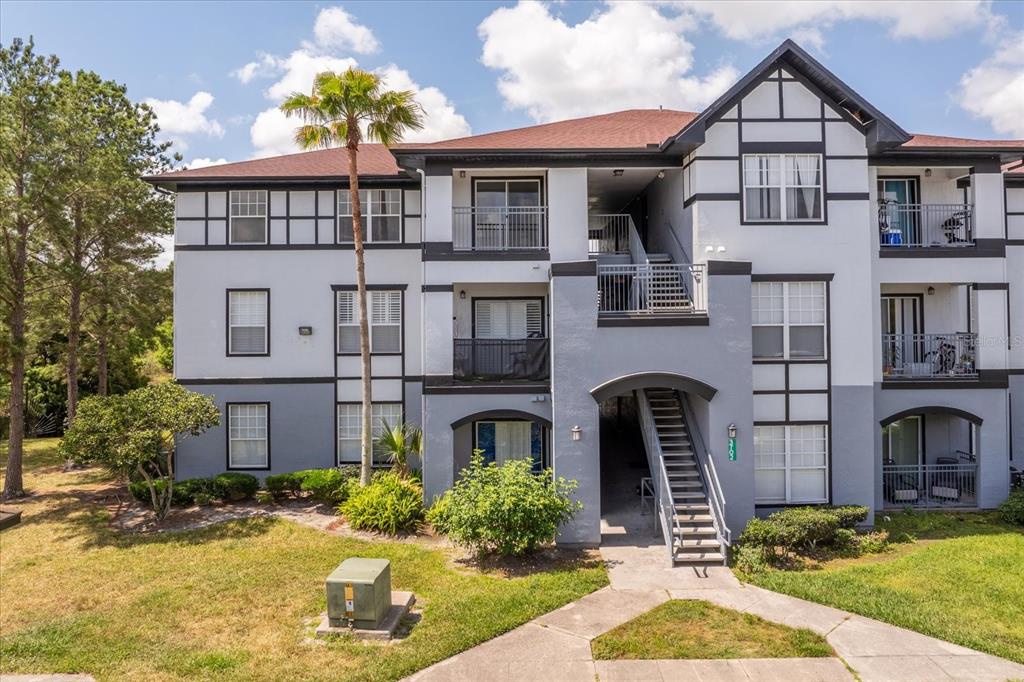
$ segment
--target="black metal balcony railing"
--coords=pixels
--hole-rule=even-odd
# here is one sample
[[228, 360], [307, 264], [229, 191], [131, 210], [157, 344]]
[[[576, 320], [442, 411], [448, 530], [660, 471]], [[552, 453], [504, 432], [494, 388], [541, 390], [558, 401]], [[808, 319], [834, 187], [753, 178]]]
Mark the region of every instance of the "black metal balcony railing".
[[882, 348], [883, 378], [972, 378], [977, 376], [976, 352], [978, 335], [971, 333], [947, 333], [943, 334], [882, 334]]
[[455, 379], [465, 381], [502, 381], [509, 380], [546, 381], [550, 375], [549, 346], [549, 338], [528, 338], [526, 339], [454, 339], [454, 366], [453, 371]]
[[974, 246], [973, 221], [973, 206], [969, 204], [910, 204], [886, 203], [879, 207], [879, 216], [880, 244], [882, 248], [965, 247]]
[[547, 207], [453, 207], [453, 249], [460, 251], [542, 250], [548, 248], [547, 231]]

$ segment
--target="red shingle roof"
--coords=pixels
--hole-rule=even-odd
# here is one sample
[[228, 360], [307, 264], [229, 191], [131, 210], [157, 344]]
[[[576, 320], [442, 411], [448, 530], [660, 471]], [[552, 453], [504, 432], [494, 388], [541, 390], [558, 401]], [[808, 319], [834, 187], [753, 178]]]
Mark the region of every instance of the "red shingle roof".
[[914, 134], [910, 140], [901, 146], [904, 148], [911, 147], [934, 148], [984, 148], [988, 149], [1019, 148], [1024, 149], [1024, 140], [982, 140], [929, 135]]
[[[149, 177], [148, 180], [165, 181], [210, 179], [255, 178], [317, 178], [346, 176], [348, 171], [348, 154], [345, 148], [326, 149], [193, 169], [180, 170]], [[360, 144], [358, 159], [360, 176], [389, 176], [402, 174], [389, 149], [381, 144]]]
[[401, 144], [398, 149], [446, 150], [553, 149], [563, 150], [576, 149], [642, 149], [652, 144], [660, 144], [681, 130], [696, 117], [696, 113], [672, 110], [650, 109], [635, 109], [574, 119], [425, 144]]

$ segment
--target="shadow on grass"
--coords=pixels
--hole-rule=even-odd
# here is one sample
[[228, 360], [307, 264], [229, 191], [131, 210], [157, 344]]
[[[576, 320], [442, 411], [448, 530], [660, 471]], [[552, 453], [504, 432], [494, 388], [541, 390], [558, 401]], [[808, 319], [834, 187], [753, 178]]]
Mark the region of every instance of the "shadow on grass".
[[526, 577], [538, 574], [548, 574], [558, 572], [569, 572], [582, 569], [595, 568], [603, 565], [599, 554], [595, 550], [545, 547], [520, 557], [504, 557], [492, 555], [462, 557], [455, 559], [454, 563], [459, 566], [476, 570], [485, 574], [497, 574], [507, 578]]

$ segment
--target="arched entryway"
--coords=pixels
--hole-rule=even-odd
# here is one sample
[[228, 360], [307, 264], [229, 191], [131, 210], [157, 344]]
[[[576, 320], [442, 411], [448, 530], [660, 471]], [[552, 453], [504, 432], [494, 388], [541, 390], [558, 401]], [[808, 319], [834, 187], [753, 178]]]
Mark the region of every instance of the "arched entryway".
[[[686, 435], [691, 440], [701, 431], [701, 415], [707, 416], [707, 406], [717, 392], [715, 388], [697, 379], [676, 373], [651, 371], [618, 376], [593, 388], [590, 393], [599, 406], [600, 426], [601, 513], [601, 540], [603, 545], [646, 546], [654, 547], [665, 543], [654, 496], [660, 464], [649, 456], [644, 437], [644, 411], [649, 419], [653, 420], [652, 401], [658, 401], [661, 416], [685, 421]], [[647, 438], [649, 442], [653, 422], [649, 421]]]
[[882, 508], [973, 508], [978, 506], [978, 454], [981, 417], [958, 408], [938, 405], [929, 405], [901, 410], [880, 420], [881, 447]]
[[453, 464], [455, 481], [459, 478], [459, 473], [468, 466], [474, 450], [481, 450], [486, 461], [500, 463], [513, 459], [532, 459], [537, 471], [550, 466], [550, 435], [551, 421], [547, 417], [516, 409], [492, 409], [472, 413], [450, 423], [453, 433]]

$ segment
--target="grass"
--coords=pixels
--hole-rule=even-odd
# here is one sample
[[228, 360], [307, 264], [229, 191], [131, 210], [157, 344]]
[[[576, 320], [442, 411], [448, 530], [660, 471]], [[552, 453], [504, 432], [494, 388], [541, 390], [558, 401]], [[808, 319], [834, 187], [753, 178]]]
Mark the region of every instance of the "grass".
[[796, 629], [766, 621], [756, 616], [720, 607], [704, 601], [688, 600], [670, 600], [650, 611], [596, 638], [592, 643], [594, 659], [719, 659], [752, 658], [826, 657], [835, 655], [830, 646], [822, 637], [807, 629]]
[[[99, 679], [177, 680], [396, 679], [493, 637], [607, 584], [607, 575], [599, 562], [580, 558], [513, 578], [456, 566], [446, 552], [407, 542], [367, 541], [337, 536], [279, 519], [258, 518], [228, 522], [196, 531], [142, 535], [125, 535], [109, 527], [110, 512], [96, 496], [114, 492], [96, 470], [61, 473], [52, 440], [29, 442], [26, 459], [26, 484], [35, 494], [14, 506], [25, 511], [21, 525], [3, 532], [0, 556], [0, 657], [3, 673], [91, 673]], [[325, 610], [324, 577], [343, 559], [353, 555], [391, 559], [393, 587], [415, 592], [423, 616], [404, 640], [383, 647], [341, 638], [327, 642], [310, 640], [312, 619]]]
[[829, 561], [802, 571], [771, 570], [742, 577], [765, 588], [836, 607], [1009, 659], [1024, 663], [1024, 529], [1003, 523], [995, 513], [902, 512], [879, 522], [877, 528], [887, 530], [896, 545], [887, 553], [860, 558]]

